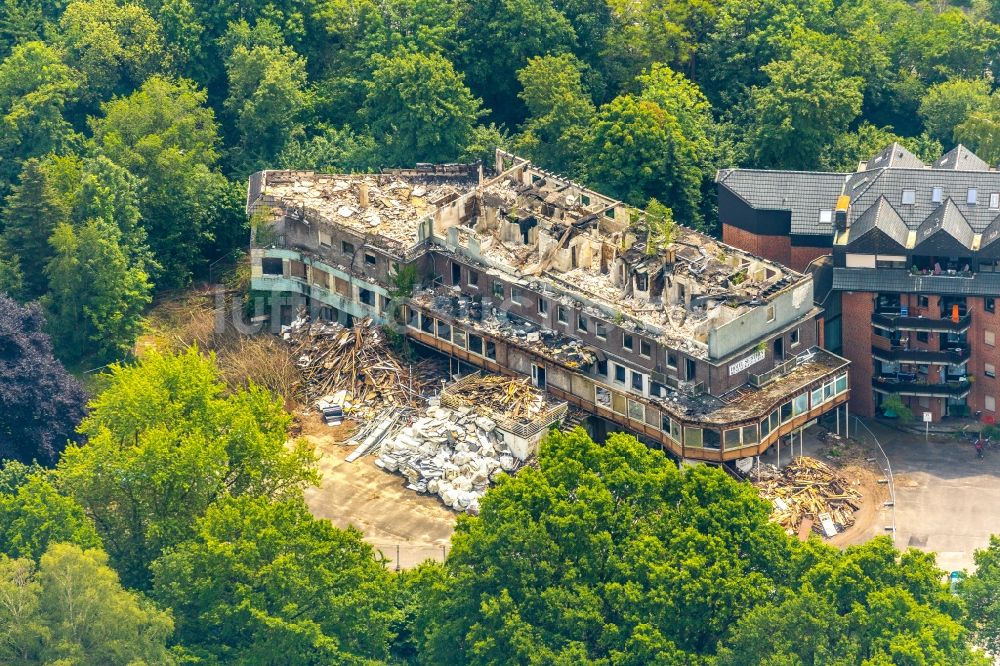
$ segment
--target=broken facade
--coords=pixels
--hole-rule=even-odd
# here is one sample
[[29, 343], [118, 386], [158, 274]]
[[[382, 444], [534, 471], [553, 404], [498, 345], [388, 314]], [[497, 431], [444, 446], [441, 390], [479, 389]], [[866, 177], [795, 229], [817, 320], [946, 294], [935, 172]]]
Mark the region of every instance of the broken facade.
[[[255, 173], [250, 182], [247, 213], [256, 214], [252, 247], [253, 289], [308, 297], [326, 318], [373, 316], [398, 320], [406, 336], [471, 365], [495, 373], [525, 375], [555, 396], [656, 442], [681, 458], [724, 460], [756, 455], [782, 436], [847, 401], [847, 361], [822, 350], [811, 278], [683, 227], [671, 228], [617, 201], [538, 168], [526, 160], [497, 151], [496, 177], [485, 181], [476, 170], [454, 167], [353, 176], [281, 171]], [[416, 289], [400, 298], [398, 275], [413, 266], [420, 278]]]

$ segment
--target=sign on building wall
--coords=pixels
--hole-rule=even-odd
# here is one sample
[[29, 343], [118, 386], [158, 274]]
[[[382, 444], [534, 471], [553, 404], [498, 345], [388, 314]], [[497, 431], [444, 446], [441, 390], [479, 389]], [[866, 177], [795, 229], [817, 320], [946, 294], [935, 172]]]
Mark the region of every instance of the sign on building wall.
[[731, 376], [743, 371], [765, 359], [766, 354], [766, 350], [759, 350], [754, 353], [734, 363], [729, 366], [729, 375]]

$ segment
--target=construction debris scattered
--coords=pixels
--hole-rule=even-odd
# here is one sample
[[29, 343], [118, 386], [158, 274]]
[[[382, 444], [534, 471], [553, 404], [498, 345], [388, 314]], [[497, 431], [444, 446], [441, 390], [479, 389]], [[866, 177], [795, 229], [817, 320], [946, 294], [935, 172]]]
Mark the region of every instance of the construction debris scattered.
[[359, 421], [369, 421], [388, 407], [422, 407], [425, 403], [424, 394], [440, 385], [441, 375], [432, 362], [427, 361], [412, 365], [401, 363], [387, 344], [385, 332], [369, 318], [355, 322], [353, 328], [347, 328], [338, 323], [320, 322], [311, 324], [303, 317], [296, 320], [282, 332], [284, 339], [290, 342], [302, 379], [295, 389], [302, 404], [314, 405], [325, 415], [341, 409], [345, 415]]
[[539, 417], [550, 406], [544, 394], [533, 386], [528, 378], [518, 379], [495, 375], [481, 376], [477, 374], [468, 380], [449, 387], [448, 393], [460, 404], [517, 421], [529, 422]]
[[763, 499], [770, 501], [773, 505], [771, 519], [783, 526], [789, 535], [808, 533], [808, 528], [827, 538], [832, 537], [854, 524], [854, 513], [860, 509], [861, 494], [851, 486], [849, 481], [823, 462], [809, 457], [798, 457], [780, 470], [773, 465], [762, 465], [751, 473], [751, 480]]
[[378, 467], [405, 475], [411, 490], [438, 495], [446, 506], [475, 515], [479, 510], [479, 501], [494, 478], [501, 472], [513, 473], [524, 464], [514, 456], [496, 430], [496, 423], [469, 407], [454, 410], [439, 406], [432, 406], [420, 417], [383, 443], [381, 452], [375, 463]]

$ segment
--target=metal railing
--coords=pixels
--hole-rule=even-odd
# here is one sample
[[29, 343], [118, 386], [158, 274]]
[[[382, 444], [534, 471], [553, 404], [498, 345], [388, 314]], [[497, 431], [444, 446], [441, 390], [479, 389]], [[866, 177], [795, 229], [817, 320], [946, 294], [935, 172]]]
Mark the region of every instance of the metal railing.
[[886, 529], [891, 531], [891, 538], [894, 546], [896, 542], [896, 524], [895, 503], [896, 503], [893, 474], [890, 460], [881, 445], [878, 439], [859, 417], [855, 416], [852, 419], [855, 423], [856, 438], [858, 431], [863, 430], [875, 445], [878, 452], [881, 456], [884, 466], [879, 463], [886, 476], [889, 493], [889, 501], [883, 505], [886, 508], [890, 508], [891, 522]]

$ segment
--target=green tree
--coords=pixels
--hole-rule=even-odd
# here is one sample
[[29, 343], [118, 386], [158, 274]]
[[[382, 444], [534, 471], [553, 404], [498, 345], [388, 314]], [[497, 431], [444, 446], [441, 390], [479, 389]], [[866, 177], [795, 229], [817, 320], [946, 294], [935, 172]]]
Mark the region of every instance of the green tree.
[[513, 125], [523, 120], [524, 109], [515, 103], [515, 96], [518, 90], [517, 72], [525, 67], [530, 57], [570, 52], [577, 41], [570, 21], [554, 7], [552, 0], [490, 0], [486, 2], [463, 3], [458, 22], [458, 40], [460, 45], [457, 63], [476, 96], [484, 99], [486, 108], [492, 109], [493, 119]]
[[114, 94], [122, 94], [135, 88], [150, 75], [164, 68], [166, 52], [159, 26], [142, 4], [128, 3], [121, 4], [113, 0], [76, 0], [67, 5], [60, 19], [59, 40], [65, 48], [67, 62], [81, 71], [86, 79], [86, 85], [81, 91], [88, 101], [94, 102], [110, 98]]
[[313, 518], [301, 498], [272, 503], [265, 498], [227, 498], [212, 506], [198, 523], [195, 536], [165, 553], [153, 566], [155, 576], [154, 597], [173, 608], [177, 616], [178, 640], [194, 652], [221, 663], [365, 663], [386, 657], [391, 636], [389, 625], [395, 616], [390, 575], [356, 529], [339, 530], [326, 520]]
[[147, 80], [140, 89], [127, 97], [118, 98], [102, 106], [103, 117], [90, 121], [94, 141], [99, 151], [138, 177], [139, 196], [137, 203], [149, 245], [162, 269], [158, 282], [162, 287], [177, 287], [187, 283], [208, 241], [212, 239], [220, 221], [230, 219], [227, 213], [228, 199], [224, 192], [230, 185], [217, 169], [219, 134], [212, 110], [206, 106], [206, 94], [187, 80], [172, 80], [155, 76]]
[[347, 125], [339, 129], [332, 127], [325, 127], [316, 135], [306, 140], [297, 140], [289, 142], [277, 157], [276, 165], [280, 168], [310, 170], [331, 173], [371, 172], [378, 169], [377, 146], [374, 138], [368, 134], [358, 133]]
[[967, 606], [971, 629], [974, 631], [977, 641], [993, 654], [1000, 653], [1000, 596], [996, 593], [1000, 586], [1000, 536], [993, 535], [987, 548], [977, 550], [974, 555], [975, 572], [964, 580], [959, 587], [959, 592]]
[[195, 348], [175, 356], [149, 352], [137, 365], [113, 366], [106, 387], [94, 401], [80, 429], [89, 439], [85, 445], [67, 447], [58, 467], [61, 486], [92, 515], [113, 564], [130, 587], [148, 587], [148, 566], [163, 550], [192, 536], [195, 523], [213, 502], [226, 494], [281, 498], [298, 496], [305, 483], [316, 481], [311, 450], [301, 441], [285, 449], [290, 418], [283, 410], [280, 400], [255, 385], [225, 396], [214, 359], [202, 357]]
[[61, 62], [59, 51], [41, 42], [30, 42], [14, 48], [12, 52], [0, 65], [0, 192], [4, 192], [19, 172], [21, 160], [71, 148], [80, 139], [63, 115], [65, 107], [75, 100], [80, 84], [80, 74]]
[[66, 222], [57, 226], [50, 240], [54, 253], [45, 270], [50, 289], [44, 300], [49, 328], [55, 347], [61, 358], [74, 363], [88, 358], [98, 362], [110, 360], [128, 353], [142, 329], [142, 312], [151, 299], [151, 287], [144, 264], [130, 260], [122, 243], [122, 235], [117, 226], [106, 220], [94, 218], [75, 228]]
[[603, 446], [595, 444], [580, 429], [570, 434], [551, 432], [541, 446], [538, 469], [523, 469], [515, 478], [502, 480], [484, 497], [479, 518], [460, 517], [448, 561], [440, 574], [425, 571], [421, 589], [426, 601], [411, 625], [425, 663], [644, 663], [703, 664], [699, 654], [711, 652], [733, 622], [770, 596], [785, 577], [791, 544], [768, 519], [769, 509], [749, 485], [734, 483], [720, 471], [706, 466], [682, 471], [629, 435], [612, 434]]
[[858, 663], [859, 646], [856, 640], [848, 640], [847, 620], [838, 614], [830, 601], [807, 586], [778, 603], [767, 604], [751, 609], [732, 630], [733, 643], [720, 646], [718, 666], [779, 666], [783, 664], [801, 664], [805, 666], [851, 666]]
[[100, 548], [101, 543], [92, 521], [85, 515], [82, 507], [70, 498], [60, 494], [44, 470], [37, 468], [12, 492], [0, 492], [0, 552], [13, 558], [22, 557], [37, 561], [52, 543], [71, 543], [83, 548]]
[[41, 558], [38, 567], [29, 559], [10, 559], [0, 554], [0, 662], [22, 666], [49, 664], [78, 664], [82, 666], [122, 666], [140, 664], [172, 664], [176, 662], [165, 646], [174, 626], [169, 614], [159, 610], [140, 595], [122, 589], [117, 576], [107, 565], [107, 556], [98, 549], [82, 549], [72, 544], [52, 544]]
[[[7, 198], [3, 218], [4, 223], [0, 237], [0, 247], [10, 254], [10, 258], [24, 276], [21, 294], [26, 300], [37, 299], [47, 292], [47, 281], [44, 271], [37, 268], [46, 266], [53, 253], [48, 239], [59, 224], [68, 220], [68, 212], [55, 191], [37, 159], [32, 158], [24, 162], [18, 184]], [[34, 270], [23, 271], [24, 266], [34, 267]]]
[[243, 170], [249, 171], [268, 167], [288, 141], [300, 138], [304, 135], [304, 115], [311, 102], [307, 81], [305, 60], [288, 47], [257, 46], [250, 48], [238, 44], [226, 60], [229, 94], [224, 104], [233, 121], [239, 136], [239, 153], [236, 157], [236, 164]]
[[769, 85], [752, 89], [746, 116], [748, 152], [754, 166], [812, 170], [824, 148], [831, 144], [860, 112], [862, 98], [860, 78], [843, 76], [843, 66], [828, 56], [806, 48], [798, 48], [785, 60], [772, 62], [763, 68], [770, 80]]
[[979, 111], [990, 107], [990, 83], [984, 79], [968, 79], [956, 78], [931, 86], [921, 102], [919, 112], [928, 133], [943, 144], [949, 146], [953, 145], [955, 141], [956, 128], [962, 124], [972, 112]]
[[581, 152], [595, 115], [594, 105], [584, 88], [581, 75], [581, 63], [571, 54], [540, 56], [529, 59], [526, 66], [517, 73], [522, 90], [518, 95], [527, 105], [529, 116], [516, 143], [517, 150], [529, 156], [539, 165], [563, 173], [572, 173], [581, 171]]
[[906, 424], [912, 421], [913, 417], [913, 412], [906, 405], [898, 394], [892, 394], [883, 400], [881, 406], [883, 414], [893, 413], [899, 419], [900, 423]]
[[843, 133], [824, 149], [819, 160], [819, 168], [826, 171], [855, 171], [859, 163], [876, 155], [887, 146], [893, 143], [899, 143], [926, 162], [932, 164], [943, 152], [941, 144], [925, 133], [918, 137], [904, 137], [894, 132], [892, 127], [877, 127], [863, 120], [855, 130]]
[[1000, 97], [995, 92], [989, 99], [989, 104], [971, 111], [963, 122], [955, 128], [954, 133], [955, 142], [966, 144], [980, 157], [990, 163], [994, 164], [1000, 161]]
[[389, 165], [405, 166], [418, 162], [444, 162], [454, 160], [469, 141], [476, 119], [481, 115], [480, 100], [474, 98], [449, 61], [437, 54], [409, 53], [397, 50], [391, 57], [379, 59], [370, 82], [363, 112], [377, 141], [383, 146], [383, 157]]

